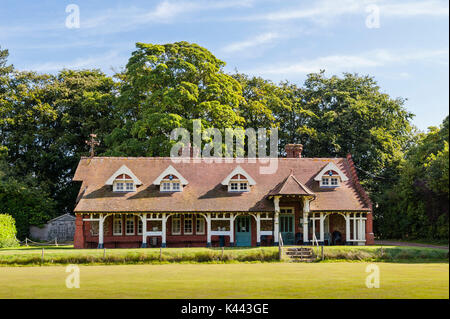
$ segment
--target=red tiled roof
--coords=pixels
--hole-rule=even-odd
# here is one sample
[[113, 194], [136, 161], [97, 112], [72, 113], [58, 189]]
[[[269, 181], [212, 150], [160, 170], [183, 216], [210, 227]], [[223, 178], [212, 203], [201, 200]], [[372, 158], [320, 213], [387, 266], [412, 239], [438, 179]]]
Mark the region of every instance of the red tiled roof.
[[272, 191], [270, 191], [269, 195], [302, 195], [315, 196], [315, 194], [308, 188], [296, 179], [292, 172], [291, 172], [288, 177], [286, 177], [284, 181], [276, 186]]
[[[192, 159], [187, 163], [174, 163], [171, 158], [94, 157], [81, 159], [73, 179], [82, 183], [75, 212], [168, 212], [227, 211], [231, 212], [256, 211], [274, 211], [273, 200], [268, 198], [275, 190], [284, 194], [304, 192], [304, 195], [315, 194], [316, 198], [311, 203], [311, 211], [369, 211], [370, 207], [365, 195], [361, 193], [360, 185], [356, 186], [353, 172], [347, 158], [278, 158], [278, 170], [273, 174], [260, 174], [260, 167], [269, 164], [253, 163], [247, 159], [243, 162], [197, 163]], [[126, 165], [142, 182], [135, 193], [114, 193], [111, 186], [104, 184], [122, 165]], [[190, 183], [181, 192], [175, 193], [162, 193], [153, 182], [170, 164]], [[227, 186], [220, 184], [239, 164], [256, 182], [249, 192], [237, 193], [228, 192]], [[332, 160], [349, 179], [336, 188], [320, 188], [319, 183], [313, 179]]]

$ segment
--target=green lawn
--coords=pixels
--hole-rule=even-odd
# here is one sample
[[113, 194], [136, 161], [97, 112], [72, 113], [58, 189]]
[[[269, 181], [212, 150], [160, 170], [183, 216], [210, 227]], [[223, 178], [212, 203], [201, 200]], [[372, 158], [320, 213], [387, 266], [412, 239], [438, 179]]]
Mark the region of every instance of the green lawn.
[[377, 263], [380, 270], [380, 288], [369, 289], [365, 285], [367, 263], [360, 262], [356, 263], [338, 262], [340, 263], [253, 263], [225, 264], [186, 264], [140, 265], [80, 266], [80, 288], [67, 289], [65, 285], [66, 275], [65, 266], [31, 267], [0, 267], [0, 298], [187, 298], [343, 298], [449, 298], [449, 263], [406, 264], [394, 263]]
[[[407, 262], [423, 263], [428, 262], [448, 262], [448, 250], [419, 247], [379, 246], [325, 246], [324, 251], [325, 261], [346, 260], [366, 261]], [[144, 264], [160, 262], [160, 248], [134, 249], [106, 249], [106, 258], [104, 258], [104, 249], [74, 249], [70, 247], [45, 247], [44, 265], [70, 264]], [[229, 262], [261, 261], [272, 262], [278, 261], [278, 247], [227, 248], [223, 251], [219, 248], [166, 248], [162, 250], [162, 262], [216, 262], [220, 261]], [[0, 249], [0, 266], [41, 265], [41, 258], [42, 248], [34, 247], [22, 247], [18, 248]], [[320, 248], [314, 248], [316, 253], [320, 256]]]

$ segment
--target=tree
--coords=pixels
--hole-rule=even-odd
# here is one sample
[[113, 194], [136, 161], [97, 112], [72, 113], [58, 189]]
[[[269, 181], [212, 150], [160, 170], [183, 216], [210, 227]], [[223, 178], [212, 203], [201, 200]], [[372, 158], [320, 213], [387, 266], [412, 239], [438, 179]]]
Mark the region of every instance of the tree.
[[18, 245], [18, 242], [16, 238], [16, 233], [17, 233], [14, 220], [10, 215], [4, 214], [0, 214], [0, 248], [9, 247], [13, 247]]
[[121, 76], [120, 96], [118, 100], [118, 106], [120, 110], [121, 124], [107, 137], [106, 142], [112, 148], [105, 154], [112, 155], [143, 156], [168, 156], [172, 143], [168, 136], [174, 128], [183, 127], [192, 131], [192, 120], [201, 119], [203, 128], [214, 127], [220, 130], [229, 127], [243, 125], [244, 121], [236, 112], [242, 99], [241, 88], [237, 80], [223, 72], [224, 62], [218, 59], [202, 46], [185, 42], [179, 42], [171, 44], [160, 45], [136, 43], [137, 49], [129, 60], [125, 71]]
[[406, 154], [405, 160], [401, 164], [396, 182], [391, 186], [387, 185], [380, 204], [379, 214], [375, 221], [381, 235], [387, 238], [413, 238], [448, 239], [449, 190], [448, 186], [449, 176], [449, 157], [448, 153], [449, 121], [447, 116], [440, 128], [430, 127], [428, 133], [420, 133], [416, 144]]
[[[3, 144], [7, 149], [7, 160], [18, 178], [32, 177], [40, 188], [57, 202], [57, 209], [53, 214], [59, 214], [72, 211], [79, 186], [71, 183], [71, 179], [82, 155], [88, 155], [88, 146], [84, 143], [90, 133], [96, 133], [101, 138], [110, 132], [116, 124], [114, 120], [115, 112], [113, 107], [115, 84], [111, 78], [96, 70], [87, 70], [79, 71], [63, 70], [56, 76], [26, 72], [14, 72], [8, 81], [7, 103], [3, 105], [0, 114], [3, 121], [0, 125], [0, 135]], [[98, 151], [106, 149], [103, 144]]]
[[0, 201], [1, 213], [10, 215], [14, 218], [17, 224], [17, 237], [23, 239], [29, 234], [29, 225], [41, 225], [51, 218], [54, 214], [55, 210], [55, 204], [53, 200], [49, 198], [48, 194], [36, 184], [35, 180], [29, 177], [19, 180], [15, 178], [13, 173], [6, 162], [0, 159]]

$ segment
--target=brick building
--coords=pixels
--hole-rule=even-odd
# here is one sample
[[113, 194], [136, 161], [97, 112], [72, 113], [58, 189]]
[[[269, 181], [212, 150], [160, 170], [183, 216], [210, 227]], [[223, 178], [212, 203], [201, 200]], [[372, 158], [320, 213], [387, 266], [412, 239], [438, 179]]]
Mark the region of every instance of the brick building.
[[356, 245], [373, 244], [372, 219], [372, 206], [369, 198], [359, 183], [355, 168], [350, 155], [345, 158], [301, 158], [302, 146], [298, 144], [286, 145], [287, 157], [275, 159], [277, 167], [275, 173], [265, 174], [263, 168], [269, 164], [253, 159], [223, 159], [221, 163], [209, 163], [201, 159], [191, 158], [177, 164], [170, 158], [91, 157], [81, 159], [73, 180], [82, 182], [75, 210], [76, 217], [75, 248], [116, 247], [161, 247], [248, 246], [275, 245], [281, 237], [285, 245], [310, 244], [315, 241], [326, 244], [351, 244]]

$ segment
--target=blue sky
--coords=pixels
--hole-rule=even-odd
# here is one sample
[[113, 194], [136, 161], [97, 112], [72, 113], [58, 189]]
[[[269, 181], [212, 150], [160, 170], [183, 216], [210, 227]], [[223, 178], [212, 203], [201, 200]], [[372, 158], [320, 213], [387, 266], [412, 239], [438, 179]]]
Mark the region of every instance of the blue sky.
[[[439, 125], [448, 114], [449, 100], [448, 84], [449, 14], [448, 0], [419, 1], [415, 0], [321, 0], [311, 1], [281, 0], [170, 0], [76, 1], [50, 0], [32, 1], [2, 0], [0, 8], [0, 46], [10, 50], [9, 61], [19, 69], [54, 73], [63, 68], [99, 68], [109, 74], [121, 70], [128, 60], [136, 42], [167, 43], [184, 40], [197, 43], [207, 48], [227, 63], [226, 70], [230, 72], [236, 70], [276, 81], [287, 80], [302, 85], [308, 73], [325, 69], [328, 75], [355, 72], [374, 76], [384, 92], [394, 97], [407, 97], [406, 108], [417, 115], [412, 122], [423, 130], [432, 125]], [[66, 28], [66, 7], [71, 4], [77, 4], [80, 14], [80, 28]]]

